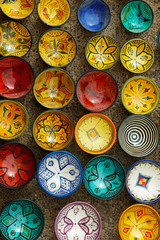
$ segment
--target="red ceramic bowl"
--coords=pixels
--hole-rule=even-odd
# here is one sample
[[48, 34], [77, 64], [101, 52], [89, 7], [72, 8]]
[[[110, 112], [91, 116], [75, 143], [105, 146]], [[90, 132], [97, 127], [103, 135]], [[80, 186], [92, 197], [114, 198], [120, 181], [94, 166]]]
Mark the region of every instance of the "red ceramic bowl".
[[0, 60], [0, 95], [6, 98], [12, 99], [16, 99], [25, 96], [32, 88], [34, 81], [34, 74], [32, 68], [29, 64], [28, 62], [21, 58], [13, 56], [8, 56], [10, 57], [5, 57], [1, 59]]
[[86, 73], [87, 74], [82, 75], [77, 84], [76, 89], [77, 98], [83, 107], [90, 111], [97, 112], [103, 111], [107, 109], [113, 105], [116, 100], [118, 93], [118, 89], [117, 84], [113, 77], [109, 74], [103, 71], [95, 70], [91, 71]]

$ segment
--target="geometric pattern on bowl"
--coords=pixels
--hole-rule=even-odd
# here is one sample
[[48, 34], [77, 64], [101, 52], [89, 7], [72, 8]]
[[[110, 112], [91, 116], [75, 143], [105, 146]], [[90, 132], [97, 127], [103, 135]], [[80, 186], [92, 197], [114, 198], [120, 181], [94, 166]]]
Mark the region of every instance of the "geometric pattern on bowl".
[[69, 195], [76, 191], [79, 187], [82, 181], [83, 175], [83, 170], [81, 164], [77, 158], [75, 156], [68, 152], [64, 151], [57, 151], [50, 153], [43, 158], [39, 164], [37, 172], [38, 181], [43, 190], [47, 193], [53, 196], [58, 197], [64, 197]]

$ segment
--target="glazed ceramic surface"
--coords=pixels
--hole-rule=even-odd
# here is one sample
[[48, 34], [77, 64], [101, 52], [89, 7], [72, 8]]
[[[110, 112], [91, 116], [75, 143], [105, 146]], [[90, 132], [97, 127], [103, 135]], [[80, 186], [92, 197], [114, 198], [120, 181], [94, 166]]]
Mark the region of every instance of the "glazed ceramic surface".
[[146, 77], [141, 76], [137, 76], [137, 77], [130, 78], [124, 85], [122, 89], [121, 96], [122, 102], [124, 106], [129, 112], [137, 114], [148, 114], [154, 110], [157, 105], [159, 101], [159, 90], [157, 86], [153, 81]]
[[152, 47], [145, 41], [141, 39], [131, 39], [123, 45], [122, 50], [121, 48], [120, 58], [123, 65], [128, 71], [135, 73], [143, 73], [147, 71], [152, 65], [154, 61], [154, 53]]
[[36, 142], [39, 146], [46, 150], [51, 151], [60, 150], [64, 148], [69, 144], [72, 139], [73, 135], [73, 126], [71, 121], [68, 117], [68, 116], [63, 113], [59, 111], [55, 111], [52, 110], [41, 113], [35, 121], [33, 127], [33, 135]]
[[74, 95], [75, 88], [74, 83], [72, 79], [68, 74], [68, 73], [60, 69], [47, 69], [40, 73], [36, 79], [35, 82], [33, 90], [34, 90], [34, 95], [38, 102], [45, 107], [55, 109], [61, 108], [66, 106], [72, 99]]
[[12, 202], [11, 202], [3, 208], [1, 213], [0, 216], [0, 230], [3, 237], [7, 240], [14, 240], [12, 239], [19, 240], [33, 240], [37, 239], [41, 232], [42, 232], [44, 224], [44, 217], [42, 212], [38, 206], [33, 202], [28, 200], [21, 200], [19, 199]]
[[78, 8], [78, 19], [80, 23], [83, 27], [89, 31], [94, 32], [100, 31], [107, 27], [108, 23], [109, 24], [111, 17], [111, 15], [109, 7], [104, 1], [100, 0], [85, 0], [81, 2]]
[[83, 75], [78, 81], [76, 89], [77, 97], [82, 106], [86, 108], [87, 110], [96, 112], [103, 111], [107, 109], [113, 105], [117, 97], [118, 92], [118, 88], [116, 83], [113, 77], [107, 73], [102, 71], [92, 71]]
[[160, 164], [157, 162], [150, 160], [146, 159], [135, 162], [130, 168], [129, 168], [127, 173], [126, 180], [126, 187], [128, 192], [133, 199], [141, 203], [143, 203], [150, 204], [160, 200]]
[[91, 195], [99, 199], [107, 200], [116, 197], [122, 190], [124, 186], [125, 182], [125, 173], [123, 168], [121, 164], [114, 158], [110, 156], [105, 155], [101, 155], [94, 158], [87, 164], [84, 170], [84, 173], [83, 182], [86, 189]]
[[147, 30], [151, 25], [153, 21], [153, 12], [151, 8], [146, 2], [137, 0], [135, 1], [131, 1], [125, 4], [121, 12], [121, 20], [124, 27], [129, 31], [133, 33], [141, 33]]
[[116, 43], [111, 37], [102, 35], [98, 35], [100, 36], [95, 36], [89, 40], [86, 46], [85, 51], [85, 55], [88, 62], [91, 66], [95, 68], [100, 70], [107, 69], [113, 66], [117, 61], [119, 56], [119, 52], [118, 47]]
[[57, 216], [55, 224], [55, 230], [58, 240], [68, 239], [70, 240], [79, 239], [84, 240], [88, 239], [97, 240], [100, 234], [102, 225], [101, 223], [101, 219], [99, 214], [95, 208], [89, 204], [85, 202], [72, 202], [64, 207], [59, 213]]
[[39, 0], [38, 5], [38, 13], [41, 20], [45, 23], [50, 26], [59, 26], [63, 24], [67, 21], [70, 16], [70, 6], [67, 0]]
[[83, 170], [81, 164], [77, 158], [75, 156], [68, 152], [64, 151], [56, 151], [47, 155], [42, 159], [40, 163], [37, 171], [38, 181], [43, 190], [49, 194], [56, 197], [64, 197], [69, 195], [76, 191], [79, 187], [82, 181], [83, 175]]
[[150, 240], [148, 239], [158, 240], [160, 235], [160, 217], [158, 213], [152, 208], [151, 207], [144, 204], [137, 204], [131, 206], [124, 211], [121, 216], [119, 220], [119, 224], [118, 226], [120, 235], [122, 240]]
[[71, 34], [63, 30], [59, 29], [51, 29], [44, 33], [41, 37], [38, 44], [38, 48], [40, 56], [43, 60], [46, 63], [51, 66], [56, 67], [63, 67], [67, 65], [72, 62], [76, 54], [76, 44], [75, 40]]
[[0, 24], [0, 54], [3, 56], [11, 56], [9, 55], [21, 57], [25, 55], [30, 49], [32, 40], [31, 37], [31, 35], [27, 28], [20, 23], [19, 22], [9, 21], [5, 21]]
[[108, 117], [103, 114], [95, 113], [91, 113], [85, 115], [77, 122], [75, 130], [75, 138], [77, 143], [82, 150], [88, 153], [95, 154], [101, 154], [109, 150], [113, 145], [115, 141], [116, 137], [116, 130], [115, 126], [112, 121]]
[[137, 157], [142, 157], [146, 156], [150, 154], [155, 150], [158, 145], [159, 141], [159, 132], [157, 127], [153, 121], [149, 118], [145, 116], [141, 115], [131, 115], [123, 120], [118, 130], [118, 140], [121, 147], [125, 152], [132, 156]]
[[28, 124], [28, 114], [26, 110], [23, 105], [18, 102], [10, 100], [1, 100], [0, 103], [0, 137], [1, 139], [10, 140], [16, 138], [17, 138], [25, 131]]

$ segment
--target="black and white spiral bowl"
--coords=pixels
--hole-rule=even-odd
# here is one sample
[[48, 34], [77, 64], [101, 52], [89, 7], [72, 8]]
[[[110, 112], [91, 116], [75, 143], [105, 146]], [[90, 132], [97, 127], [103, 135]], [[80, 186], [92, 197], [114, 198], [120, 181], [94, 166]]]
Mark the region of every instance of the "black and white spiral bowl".
[[159, 132], [157, 127], [153, 121], [148, 117], [141, 115], [131, 115], [123, 120], [119, 127], [118, 132], [118, 141], [122, 149], [128, 154], [135, 157], [144, 157], [150, 154], [155, 150], [158, 145], [159, 141]]

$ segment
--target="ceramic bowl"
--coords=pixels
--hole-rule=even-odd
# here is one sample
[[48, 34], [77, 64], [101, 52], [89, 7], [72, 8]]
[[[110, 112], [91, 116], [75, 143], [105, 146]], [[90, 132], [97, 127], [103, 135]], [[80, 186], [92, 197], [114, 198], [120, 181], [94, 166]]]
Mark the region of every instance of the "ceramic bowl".
[[152, 24], [154, 16], [151, 7], [146, 2], [139, 0], [133, 0], [131, 1], [126, 3], [123, 7], [120, 15], [121, 21], [124, 27], [129, 31], [133, 33], [141, 33], [147, 30]]
[[127, 208], [122, 214], [119, 220], [118, 228], [120, 236], [122, 240], [139, 239], [151, 239], [158, 240], [160, 235], [160, 217], [156, 210], [149, 206], [144, 204], [136, 204]]
[[60, 150], [64, 148], [69, 144], [72, 139], [73, 135], [73, 125], [71, 121], [68, 117], [67, 115], [62, 112], [53, 110], [49, 110], [44, 112], [38, 116], [34, 123], [33, 128], [33, 135], [36, 142], [40, 147], [44, 149], [49, 151], [53, 151]]
[[159, 141], [159, 133], [158, 129], [156, 125], [150, 118], [143, 115], [131, 115], [123, 120], [118, 130], [118, 140], [121, 147], [126, 153], [134, 157], [144, 157], [150, 154], [155, 150], [158, 145]]
[[91, 205], [85, 202], [72, 202], [67, 205], [62, 209], [60, 211], [56, 218], [55, 225], [55, 232], [58, 239], [58, 240], [69, 239], [75, 239], [86, 240], [88, 235], [92, 240], [98, 240], [99, 234], [100, 236], [102, 226], [101, 219], [101, 218], [97, 210]]
[[159, 29], [157, 37], [158, 47], [160, 50], [160, 29]]
[[104, 1], [100, 0], [85, 0], [81, 2], [78, 8], [77, 15], [78, 15], [78, 19], [81, 25], [87, 30], [93, 32], [97, 32], [102, 30], [107, 27], [110, 21], [111, 17], [111, 15], [109, 7]]
[[83, 116], [77, 123], [75, 129], [75, 138], [77, 143], [82, 150], [88, 153], [93, 154], [101, 154], [107, 152], [114, 145], [116, 137], [116, 129], [114, 124], [109, 117], [105, 116], [104, 114], [96, 113], [91, 113]]
[[119, 195], [123, 188], [125, 183], [125, 173], [123, 168], [119, 161], [114, 158], [111, 156], [103, 155], [99, 155], [101, 156], [97, 156], [90, 161], [85, 167], [84, 172], [83, 182], [86, 189], [92, 196], [98, 198], [98, 199], [107, 200], [111, 199]]
[[48, 2], [48, 0], [39, 0], [37, 8], [38, 14], [41, 20], [46, 24], [50, 26], [57, 27], [62, 25], [65, 23], [66, 23], [70, 16], [71, 11], [69, 2], [66, 0], [52, 0]]
[[64, 67], [71, 63], [74, 59], [76, 54], [77, 47], [76, 46], [76, 42], [72, 35], [68, 32], [64, 30], [60, 29], [53, 29], [46, 31], [40, 38], [40, 39], [38, 43], [38, 49], [40, 56], [45, 63], [53, 67]]
[[74, 94], [75, 88], [73, 80], [69, 74], [65, 71], [60, 69], [51, 68], [46, 70], [45, 70], [39, 74], [35, 80], [35, 83], [33, 89], [34, 95], [37, 101], [43, 106], [47, 108], [58, 109], [65, 107], [73, 98]]
[[131, 77], [128, 81], [127, 80], [123, 86], [121, 93], [121, 99], [124, 107], [130, 112], [136, 114], [148, 114], [152, 112], [156, 107], [159, 101], [159, 90], [156, 84], [150, 79], [146, 77], [141, 76]]
[[81, 76], [77, 84], [76, 89], [77, 98], [83, 107], [90, 111], [97, 112], [103, 111], [107, 109], [112, 106], [115, 102], [117, 98], [118, 92], [118, 87], [116, 82], [113, 77], [109, 74], [103, 71], [99, 71], [97, 70], [95, 71], [91, 71]]
[[29, 200], [22, 199], [18, 199], [16, 200], [11, 202], [2, 209], [0, 216], [0, 231], [4, 239], [8, 240], [19, 239], [23, 239], [34, 240], [38, 238], [42, 231], [44, 226], [44, 217], [42, 212], [38, 205], [37, 205], [33, 202]]
[[126, 177], [126, 188], [129, 194], [132, 198], [138, 202], [146, 204], [151, 204], [160, 200], [160, 165], [158, 162], [151, 160], [147, 159], [143, 159], [134, 163], [128, 170]]
[[83, 169], [80, 162], [79, 161], [74, 155], [68, 152], [64, 151], [56, 151], [50, 153], [43, 158], [39, 164], [37, 172], [38, 181], [42, 189], [47, 193], [53, 196], [58, 197], [64, 197], [70, 195], [76, 191], [79, 187], [82, 181], [83, 175]]
[[128, 71], [135, 73], [143, 73], [150, 69], [154, 61], [154, 52], [151, 46], [145, 41], [141, 39], [131, 39], [123, 45], [123, 46], [120, 53], [120, 58], [123, 65]]
[[118, 47], [116, 43], [111, 37], [103, 35], [98, 35], [100, 36], [95, 36], [90, 39], [86, 45], [85, 50], [85, 55], [86, 59], [91, 66], [95, 68], [100, 70], [104, 70], [112, 67], [117, 61], [119, 57], [119, 51]]
[[20, 103], [16, 101], [10, 100], [0, 100], [0, 139], [9, 140], [17, 138], [25, 131], [28, 125], [29, 118], [28, 115], [27, 111], [24, 106]]
[[32, 41], [31, 35], [27, 28], [25, 26], [18, 22], [12, 21], [6, 21], [1, 23], [0, 24], [0, 37], [1, 35], [0, 42], [0, 54], [3, 56], [14, 56], [21, 57], [25, 55], [30, 49]]

